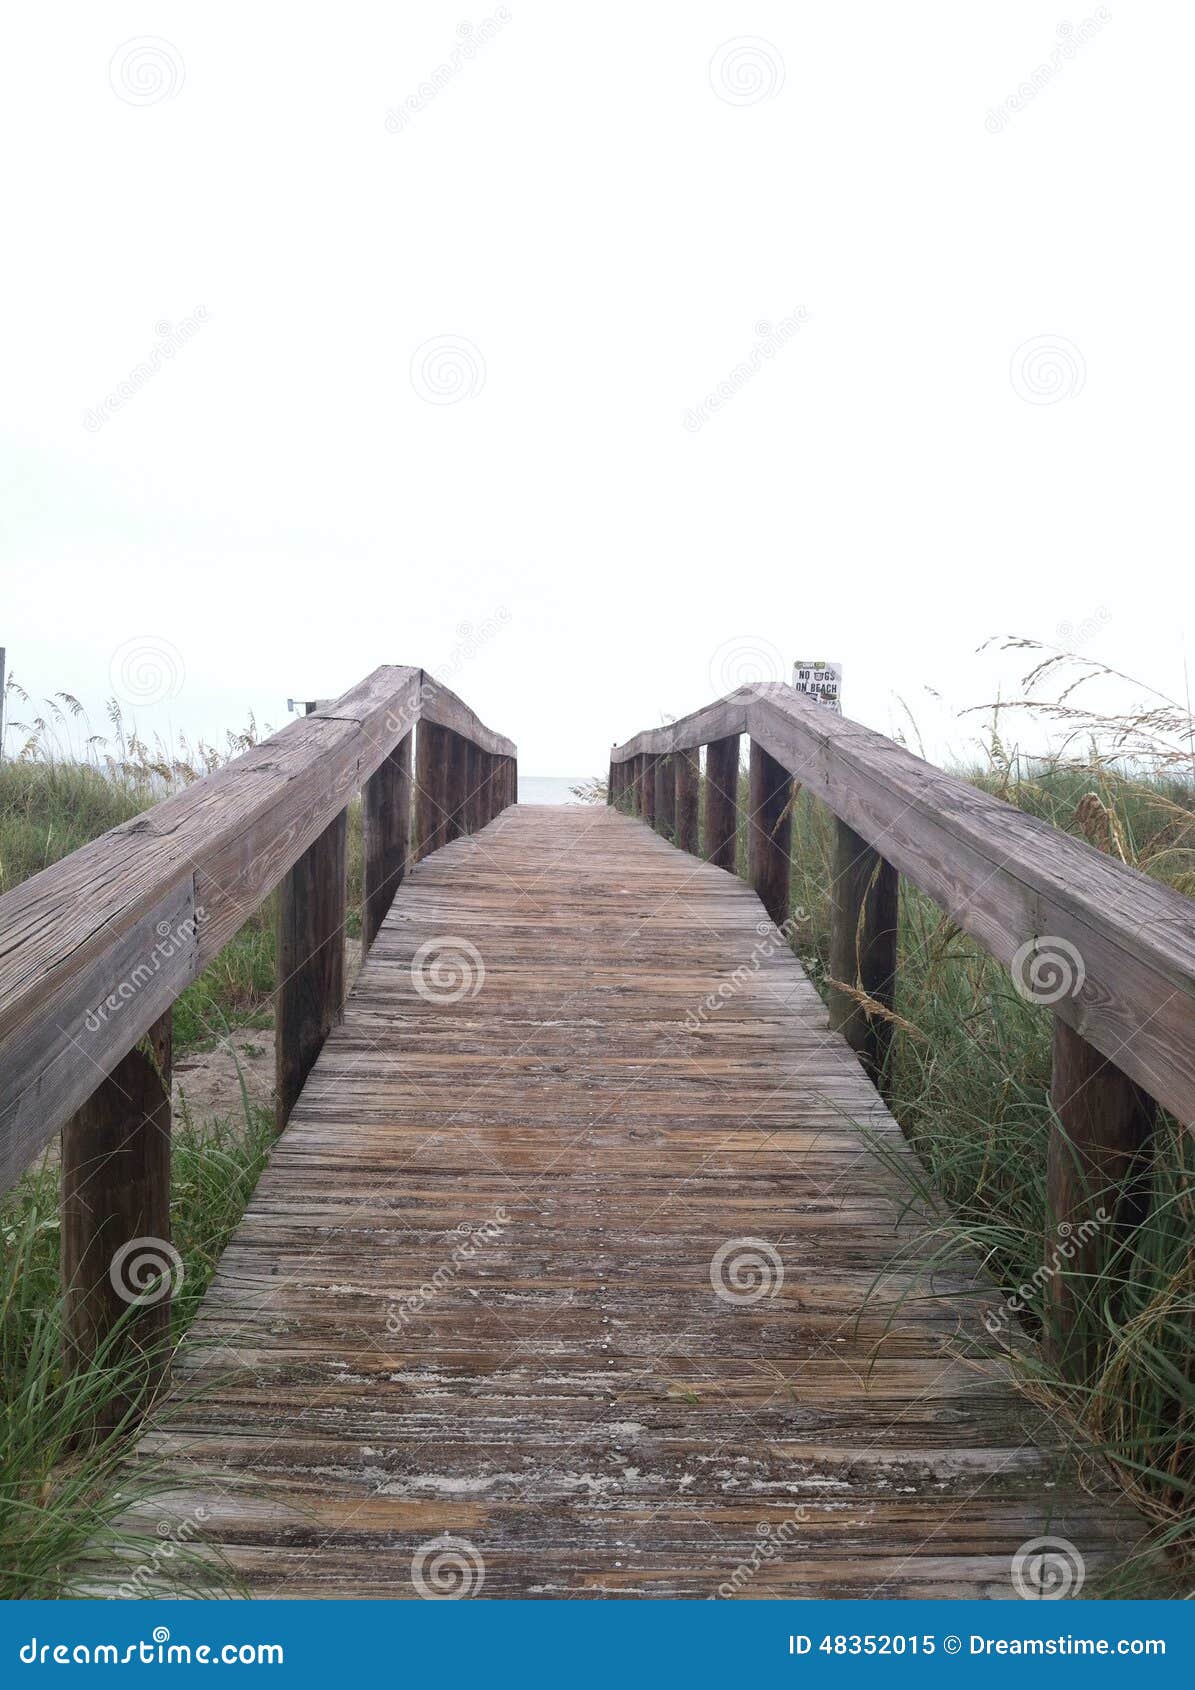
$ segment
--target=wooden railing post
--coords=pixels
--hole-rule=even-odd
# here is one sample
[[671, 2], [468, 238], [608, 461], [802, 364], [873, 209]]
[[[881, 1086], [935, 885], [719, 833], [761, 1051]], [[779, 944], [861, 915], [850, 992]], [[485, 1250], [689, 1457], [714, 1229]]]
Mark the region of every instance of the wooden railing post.
[[285, 1126], [303, 1084], [332, 1026], [340, 1019], [345, 987], [344, 950], [347, 814], [343, 809], [301, 856], [280, 883], [277, 915], [276, 1118], [279, 1129]]
[[445, 844], [466, 832], [466, 812], [468, 765], [468, 741], [461, 735], [449, 729], [446, 736], [447, 741], [446, 754], [447, 759], [445, 797]]
[[642, 780], [643, 800], [643, 817], [649, 826], [655, 827], [658, 813], [657, 806], [657, 758], [651, 754], [645, 754]]
[[[894, 1005], [898, 927], [899, 877], [897, 871], [843, 821], [835, 817], [829, 967], [832, 980], [863, 993], [890, 1011]], [[892, 1021], [870, 1013], [856, 998], [832, 984], [829, 989], [830, 1026], [842, 1032], [872, 1079], [881, 1089], [891, 1042]]]
[[749, 801], [749, 879], [769, 914], [779, 927], [788, 919], [791, 837], [791, 817], [787, 814], [792, 785], [790, 773], [753, 739], [750, 754]]
[[659, 831], [669, 839], [673, 838], [675, 831], [675, 778], [673, 770], [673, 757], [669, 754], [656, 759], [656, 825]]
[[446, 841], [448, 730], [422, 719], [417, 726], [415, 752], [416, 772], [414, 859], [420, 861]]
[[472, 740], [465, 739], [462, 747], [463, 771], [463, 793], [460, 814], [460, 833], [471, 834], [478, 830], [477, 810], [479, 755], [479, 749]]
[[699, 753], [694, 749], [685, 749], [675, 754], [673, 760], [675, 775], [674, 813], [675, 819], [675, 843], [681, 849], [696, 855], [699, 849], [698, 809], [700, 776]]
[[486, 826], [493, 820], [496, 813], [496, 798], [495, 775], [497, 759], [493, 753], [482, 752], [482, 787], [481, 800], [482, 826]]
[[[99, 1358], [104, 1365], [131, 1363], [126, 1385], [95, 1405], [94, 1436], [103, 1437], [146, 1403], [161, 1380], [168, 1355], [172, 1297], [182, 1266], [170, 1240], [172, 1014], [168, 1009], [61, 1129], [61, 1267], [64, 1291], [66, 1373], [83, 1372]], [[123, 1318], [118, 1339], [112, 1334]]]
[[1081, 1381], [1090, 1377], [1097, 1361], [1100, 1339], [1097, 1288], [1101, 1267], [1128, 1228], [1143, 1221], [1148, 1207], [1148, 1169], [1145, 1147], [1155, 1124], [1154, 1102], [1130, 1079], [1060, 1018], [1055, 1016], [1051, 1100], [1054, 1115], [1047, 1155], [1047, 1235], [1045, 1243], [1046, 1349], [1062, 1372]]
[[409, 731], [362, 787], [364, 893], [362, 919], [362, 954], [366, 956], [406, 871], [411, 821], [412, 737]]
[[737, 835], [740, 744], [738, 735], [731, 735], [711, 742], [706, 750], [704, 841], [703, 854], [708, 861], [731, 872], [735, 871], [737, 864]]

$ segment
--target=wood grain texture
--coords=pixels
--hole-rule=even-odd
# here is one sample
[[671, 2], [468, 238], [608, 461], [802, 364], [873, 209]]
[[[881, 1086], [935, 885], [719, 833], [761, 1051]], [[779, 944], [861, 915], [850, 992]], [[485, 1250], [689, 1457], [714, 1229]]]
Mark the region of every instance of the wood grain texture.
[[[105, 1395], [95, 1394], [90, 1430], [97, 1436], [107, 1434], [152, 1397], [160, 1383], [167, 1356], [176, 1273], [170, 1251], [172, 1013], [168, 1010], [63, 1127], [61, 1149], [61, 1267], [64, 1298], [64, 1369], [68, 1374], [83, 1373], [99, 1360], [121, 1381]], [[115, 1374], [115, 1368], [132, 1361], [131, 1372]]]
[[673, 758], [669, 755], [655, 759], [655, 824], [666, 838], [673, 842], [675, 833], [675, 775]]
[[276, 919], [276, 963], [277, 969], [275, 1053], [276, 1059], [275, 1104], [277, 1125], [284, 1126], [328, 1033], [341, 1015], [345, 983], [344, 945], [346, 908], [347, 810], [341, 811], [286, 875], [279, 889]]
[[363, 866], [364, 888], [362, 919], [362, 945], [367, 952], [405, 874], [409, 850], [412, 812], [412, 733], [408, 733], [365, 783], [362, 792]]
[[[1142, 1220], [1149, 1208], [1150, 1174], [1147, 1144], [1156, 1122], [1156, 1111], [1146, 1093], [1062, 1021], [1055, 1018], [1051, 1085], [1052, 1121], [1047, 1162], [1046, 1293], [1053, 1320], [1047, 1338], [1054, 1360], [1075, 1378], [1090, 1378], [1105, 1326], [1096, 1307], [1079, 1316], [1109, 1258], [1123, 1242], [1125, 1231]], [[1066, 1273], [1053, 1271], [1064, 1263]]]
[[745, 687], [699, 712], [615, 747], [611, 758], [665, 754], [743, 730], [899, 871], [936, 901], [1005, 966], [1032, 967], [1032, 956], [1074, 952], [1083, 960], [1075, 988], [1050, 1003], [1055, 1013], [1186, 1124], [1195, 1129], [1195, 906], [1184, 895], [1108, 857], [1095, 848], [934, 767], [884, 736], [809, 700], [782, 683], [763, 683]]
[[737, 843], [740, 737], [735, 734], [711, 742], [706, 748], [703, 854], [713, 864], [733, 872], [736, 867]]
[[[292, 723], [216, 772], [111, 831], [0, 897], [0, 1175], [5, 1187], [82, 1103], [98, 1078], [113, 1069], [198, 971], [205, 967], [418, 721], [426, 719], [504, 757], [513, 758], [513, 744], [485, 727], [461, 701], [418, 668], [384, 665], [334, 703]], [[176, 917], [196, 923], [189, 939], [162, 955], [163, 926], [177, 926]], [[87, 1015], [117, 990], [125, 992], [119, 1011], [86, 1024]], [[146, 984], [127, 992], [133, 972]]]
[[678, 848], [696, 855], [699, 848], [699, 798], [700, 776], [699, 754], [695, 749], [676, 753], [673, 758], [675, 785], [675, 835]]
[[1027, 1539], [1049, 1530], [1079, 1546], [1092, 1579], [1137, 1527], [1099, 1484], [1081, 1488], [1056, 1435], [1014, 1390], [983, 1316], [1002, 1307], [974, 1272], [928, 1270], [937, 1243], [886, 1159], [909, 1156], [899, 1132], [753, 892], [733, 876], [683, 853], [614, 808], [518, 808], [421, 862], [407, 875], [218, 1270], [184, 1353], [174, 1398], [144, 1448], [182, 1488], [160, 1510], [194, 1519], [256, 1596], [412, 1598], [418, 1558], [444, 1533], [465, 1541], [484, 1567], [483, 1597], [1011, 1596], [1010, 1558]]
[[788, 771], [754, 740], [750, 743], [748, 830], [748, 878], [768, 913], [779, 926], [788, 919], [791, 858], [791, 821], [790, 804], [792, 781]]
[[[831, 980], [863, 994], [888, 1011], [894, 1007], [898, 933], [899, 877], [894, 869], [843, 821], [835, 819], [832, 865], [830, 947], [829, 966]], [[891, 1043], [892, 1022], [879, 1014], [871, 1014], [858, 997], [831, 984], [829, 1002], [830, 1023], [856, 1051], [872, 1081], [881, 1087]]]

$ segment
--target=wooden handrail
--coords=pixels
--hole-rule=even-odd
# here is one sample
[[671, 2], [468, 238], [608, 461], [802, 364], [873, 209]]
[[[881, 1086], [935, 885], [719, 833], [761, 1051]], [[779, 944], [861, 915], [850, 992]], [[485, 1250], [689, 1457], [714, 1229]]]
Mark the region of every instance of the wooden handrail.
[[[367, 950], [412, 856], [483, 826], [516, 798], [516, 746], [484, 726], [460, 699], [419, 668], [384, 666], [330, 705], [299, 719], [223, 767], [64, 858], [0, 898], [0, 1193], [7, 1189], [60, 1127], [63, 1132], [63, 1250], [71, 1356], [78, 1366], [94, 1354], [131, 1300], [107, 1282], [115, 1250], [143, 1237], [169, 1248], [170, 1007], [273, 889], [278, 888], [277, 1119], [283, 1125], [344, 998], [345, 807], [357, 791], [363, 792], [364, 870], [363, 948]], [[159, 1344], [169, 1305], [160, 1297], [139, 1314], [138, 1345]], [[419, 775], [412, 805], [412, 733], [418, 726]]]
[[225, 944], [418, 722], [429, 722], [499, 758], [515, 758], [514, 744], [486, 728], [461, 700], [416, 667], [381, 667], [331, 705], [293, 722], [230, 763], [28, 879], [0, 899], [0, 1191], [7, 1189], [42, 1145]]
[[[1053, 1011], [1189, 1126], [1195, 1126], [1195, 907], [1183, 895], [1079, 840], [924, 761], [891, 740], [775, 682], [748, 686], [681, 720], [641, 734], [612, 750], [611, 763], [623, 764], [637, 756], [666, 756], [744, 732], [881, 855], [943, 907], [957, 924], [1007, 967], [1035, 940], [1060, 939], [1076, 948], [1083, 963], [1083, 984], [1051, 1005]], [[1037, 954], [1042, 966], [1049, 961], [1044, 947]]]
[[[1048, 1178], [1054, 1249], [1093, 1208], [1092, 1193], [1125, 1181], [1152, 1126], [1152, 1098], [1195, 1129], [1195, 908], [1189, 899], [1074, 837], [935, 767], [884, 736], [837, 714], [781, 683], [750, 684], [680, 720], [639, 734], [610, 752], [610, 800], [658, 825], [662, 792], [680, 761], [707, 746], [705, 856], [732, 869], [739, 735], [751, 740], [750, 879], [777, 922], [787, 914], [789, 865], [786, 807], [790, 783], [796, 781], [826, 805], [836, 818], [830, 941], [832, 985], [830, 1015], [881, 1085], [890, 1023], [866, 1010], [865, 999], [892, 1006], [896, 966], [897, 875], [905, 875], [1010, 970], [1027, 997], [1050, 1007], [1056, 1020], [1052, 1101], [1059, 1128], [1052, 1137]], [[1069, 1295], [1055, 1262], [1049, 1289], [1061, 1305]], [[1095, 1246], [1087, 1246], [1079, 1268], [1095, 1261]]]

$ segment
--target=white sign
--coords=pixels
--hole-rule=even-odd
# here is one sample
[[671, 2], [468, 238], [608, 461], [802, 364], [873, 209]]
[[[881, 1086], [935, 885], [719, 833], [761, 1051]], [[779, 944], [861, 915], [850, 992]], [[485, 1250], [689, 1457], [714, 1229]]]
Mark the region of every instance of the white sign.
[[842, 664], [835, 662], [813, 661], [797, 661], [794, 666], [793, 688], [842, 713], [841, 698]]

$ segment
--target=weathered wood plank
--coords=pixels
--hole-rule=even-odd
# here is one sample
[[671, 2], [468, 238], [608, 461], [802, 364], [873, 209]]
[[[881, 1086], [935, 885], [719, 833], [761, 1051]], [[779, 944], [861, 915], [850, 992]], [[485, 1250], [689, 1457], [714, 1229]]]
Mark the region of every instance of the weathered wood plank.
[[[872, 1081], [882, 1087], [891, 1040], [892, 1023], [882, 1012], [894, 1008], [897, 958], [899, 877], [895, 869], [845, 823], [836, 819], [832, 866], [830, 956], [830, 1024], [843, 1035], [859, 1056]], [[876, 1013], [833, 981], [862, 994], [880, 1007]]]
[[169, 1009], [63, 1127], [61, 1175], [61, 1267], [64, 1295], [65, 1371], [79, 1374], [96, 1365], [111, 1370], [113, 1385], [106, 1397], [96, 1396], [90, 1422], [95, 1437], [105, 1436], [148, 1402], [160, 1383], [168, 1354], [171, 1298], [177, 1282], [179, 1260], [170, 1243], [172, 1017]]
[[[15, 1027], [4, 1042], [0, 1098], [0, 1192], [9, 1188], [46, 1144], [55, 1127], [83, 1107], [112, 1062], [111, 1050], [139, 1038], [136, 1029], [151, 1011], [159, 1019], [199, 971], [199, 931], [204, 913], [195, 906], [193, 875], [187, 874], [147, 911], [143, 922], [119, 935], [112, 949], [93, 958], [64, 984], [53, 1005]], [[129, 1027], [131, 1005], [138, 1010]]]
[[362, 788], [364, 903], [362, 918], [362, 953], [367, 953], [406, 871], [410, 840], [412, 784], [412, 733], [407, 733]]
[[785, 1521], [792, 1546], [736, 1594], [1010, 1596], [1012, 1554], [1046, 1530], [1071, 1537], [1094, 1576], [1135, 1529], [1104, 1490], [1079, 1487], [1058, 1434], [1015, 1391], [984, 1318], [1003, 1307], [971, 1265], [931, 1271], [938, 1242], [894, 1170], [909, 1149], [788, 947], [773, 941], [761, 903], [742, 881], [675, 849], [617, 810], [517, 808], [485, 838], [459, 838], [409, 871], [207, 1295], [168, 1415], [144, 1446], [185, 1487], [178, 1500], [258, 1596], [416, 1596], [411, 1563], [445, 1531], [466, 1538], [484, 1566], [484, 1596], [713, 1596]]
[[705, 804], [703, 852], [709, 862], [732, 872], [736, 869], [737, 846], [740, 740], [736, 733], [709, 743], [706, 751]]
[[1051, 1131], [1047, 1164], [1048, 1227], [1045, 1244], [1046, 1290], [1051, 1317], [1046, 1336], [1048, 1348], [1064, 1370], [1080, 1380], [1089, 1378], [1103, 1333], [1102, 1315], [1091, 1299], [1102, 1266], [1122, 1241], [1125, 1230], [1145, 1218], [1149, 1200], [1149, 1172], [1145, 1151], [1157, 1114], [1147, 1094], [1062, 1021], [1055, 1019], [1051, 1099], [1056, 1118]]
[[1191, 900], [1040, 820], [930, 765], [894, 742], [776, 683], [744, 687], [718, 704], [614, 748], [613, 759], [646, 752], [655, 756], [709, 740], [712, 723], [731, 722], [722, 732], [746, 731], [780, 764], [1003, 963], [1021, 973], [1056, 956], [1072, 984], [1049, 1007], [1184, 1123], [1195, 1129], [1195, 915]]
[[344, 932], [345, 927], [347, 812], [343, 809], [288, 873], [279, 889], [276, 928], [276, 1117], [279, 1128], [284, 1126], [331, 1027], [339, 1020], [345, 995]]
[[[165, 986], [179, 989], [211, 960], [422, 716], [460, 732], [499, 755], [513, 756], [512, 742], [490, 732], [459, 699], [414, 668], [384, 666], [323, 710], [299, 719], [221, 769], [33, 877], [0, 898], [0, 1169], [9, 1180], [81, 1104], [99, 1074], [108, 1073], [162, 1014]], [[155, 990], [139, 990], [75, 1047], [61, 1044], [62, 1032], [76, 1033], [79, 1015], [120, 987], [127, 970], [152, 966], [157, 958], [159, 974]], [[197, 924], [193, 938], [160, 968], [161, 927], [188, 898]], [[45, 1050], [44, 1079], [37, 1083], [28, 1068]]]
[[695, 855], [699, 849], [699, 794], [700, 776], [699, 753], [694, 749], [676, 753], [673, 759], [675, 784], [674, 797], [674, 813], [675, 841], [679, 848]]
[[749, 880], [771, 918], [780, 927], [788, 920], [791, 849], [791, 817], [789, 809], [792, 785], [788, 771], [752, 739], [750, 750], [749, 778], [748, 863]]

